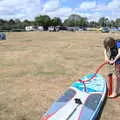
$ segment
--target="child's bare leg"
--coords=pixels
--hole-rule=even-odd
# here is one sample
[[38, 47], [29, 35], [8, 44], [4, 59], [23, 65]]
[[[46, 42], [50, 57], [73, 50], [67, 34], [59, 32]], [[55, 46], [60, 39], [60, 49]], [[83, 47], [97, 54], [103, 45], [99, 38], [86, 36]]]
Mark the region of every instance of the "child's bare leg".
[[116, 64], [115, 67], [115, 74], [113, 74], [113, 84], [112, 95], [109, 96], [111, 97], [116, 97], [119, 93], [120, 79], [120, 65], [118, 64]]
[[119, 95], [120, 93], [119, 91], [120, 87], [120, 64], [115, 64], [115, 72], [117, 83], [116, 87], [117, 85], [116, 93], [117, 91], [117, 95]]
[[117, 94], [120, 95], [120, 72], [117, 78], [117, 83], [118, 81], [117, 86], [118, 90], [117, 88]]
[[107, 83], [108, 91], [108, 95], [110, 96], [112, 92], [112, 73], [108, 75]]
[[118, 81], [116, 75], [113, 75], [113, 84], [112, 95], [110, 95], [110, 97], [114, 97], [118, 95], [118, 89], [119, 91], [118, 87], [119, 89], [118, 85]]
[[119, 84], [118, 89], [118, 94], [120, 97], [120, 78], [118, 81], [118, 86]]

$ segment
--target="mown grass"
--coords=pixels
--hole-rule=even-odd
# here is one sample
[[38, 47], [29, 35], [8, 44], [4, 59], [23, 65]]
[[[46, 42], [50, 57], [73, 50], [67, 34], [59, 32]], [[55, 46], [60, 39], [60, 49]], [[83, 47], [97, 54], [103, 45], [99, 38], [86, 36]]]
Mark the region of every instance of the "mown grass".
[[[39, 120], [54, 100], [58, 97], [69, 87], [72, 82], [86, 74], [90, 73], [95, 71], [98, 66], [102, 63], [104, 59], [103, 54], [103, 47], [102, 43], [104, 38], [108, 36], [112, 36], [116, 38], [120, 37], [118, 33], [112, 33], [104, 34], [96, 32], [82, 32], [78, 33], [72, 32], [60, 32], [56, 33], [42, 32], [12, 32], [7, 33], [7, 41], [0, 41], [0, 120]], [[120, 110], [118, 107], [114, 110], [114, 116], [112, 110], [109, 110], [111, 105], [112, 108], [120, 105], [119, 103], [113, 103], [110, 101], [108, 101], [101, 119], [105, 120], [112, 119], [118, 120], [119, 116], [116, 112]], [[100, 73], [105, 76], [108, 73], [105, 67]]]

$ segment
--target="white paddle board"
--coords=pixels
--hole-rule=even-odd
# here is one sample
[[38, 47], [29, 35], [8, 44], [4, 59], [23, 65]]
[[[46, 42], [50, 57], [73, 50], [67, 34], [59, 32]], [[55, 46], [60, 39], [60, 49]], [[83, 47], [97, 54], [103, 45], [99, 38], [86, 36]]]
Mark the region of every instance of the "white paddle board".
[[[85, 83], [86, 85], [86, 91], [83, 83], [78, 81], [74, 82], [68, 89], [59, 99], [55, 101], [45, 114], [41, 120], [94, 120], [97, 118], [99, 111], [100, 111], [105, 99], [106, 94], [107, 90], [106, 81], [102, 75], [98, 74], [96, 74], [96, 76], [91, 80]], [[86, 80], [91, 78], [94, 74], [89, 74], [82, 78], [80, 79], [82, 80]]]

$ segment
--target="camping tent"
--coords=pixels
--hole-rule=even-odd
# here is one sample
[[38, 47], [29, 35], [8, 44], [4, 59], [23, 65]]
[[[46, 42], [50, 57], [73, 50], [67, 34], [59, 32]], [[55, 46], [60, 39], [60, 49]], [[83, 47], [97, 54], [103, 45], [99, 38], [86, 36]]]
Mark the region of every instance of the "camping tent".
[[4, 33], [0, 33], [0, 40], [6, 40], [6, 35]]

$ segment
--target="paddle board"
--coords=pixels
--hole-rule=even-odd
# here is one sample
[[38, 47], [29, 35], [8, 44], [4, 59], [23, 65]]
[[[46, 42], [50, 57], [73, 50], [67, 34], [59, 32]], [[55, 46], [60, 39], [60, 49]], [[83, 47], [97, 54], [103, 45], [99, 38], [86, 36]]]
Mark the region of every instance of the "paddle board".
[[[107, 90], [106, 81], [102, 75], [98, 74], [96, 74], [96, 76], [91, 80], [85, 83], [86, 85], [86, 91], [83, 83], [78, 81], [74, 82], [68, 89], [59, 99], [55, 101], [45, 114], [41, 120], [94, 120], [96, 119], [105, 99], [106, 94]], [[80, 80], [86, 80], [91, 78], [94, 74], [89, 74], [85, 76]]]

